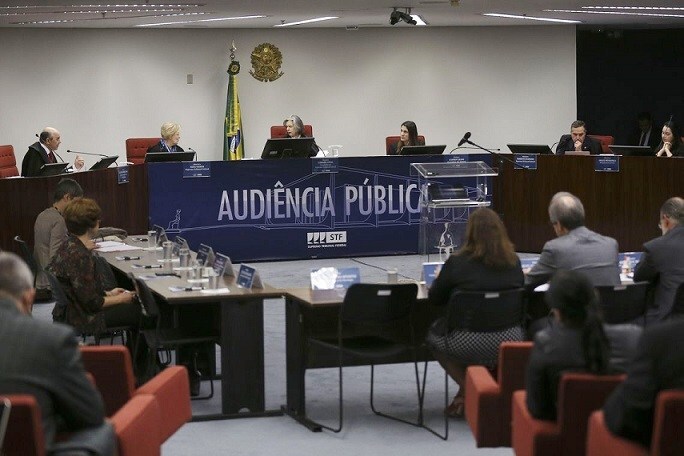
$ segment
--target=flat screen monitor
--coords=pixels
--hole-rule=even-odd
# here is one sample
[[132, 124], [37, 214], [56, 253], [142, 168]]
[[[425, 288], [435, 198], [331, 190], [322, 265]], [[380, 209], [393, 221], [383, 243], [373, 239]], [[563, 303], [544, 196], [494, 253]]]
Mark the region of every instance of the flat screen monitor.
[[403, 146], [400, 152], [400, 155], [437, 155], [442, 154], [445, 149], [446, 149], [446, 145], [415, 145], [413, 146]]
[[107, 168], [118, 159], [118, 156], [107, 156], [109, 157], [104, 157], [97, 161], [90, 169], [91, 170], [96, 170], [103, 169]]
[[642, 146], [620, 145], [609, 145], [610, 150], [616, 155], [631, 156], [654, 156], [655, 154], [649, 146]]
[[195, 156], [195, 151], [185, 151], [183, 152], [150, 152], [146, 153], [145, 158], [145, 163], [152, 162], [174, 162], [193, 161]]
[[45, 164], [41, 167], [39, 171], [38, 176], [51, 176], [65, 173], [66, 169], [69, 165], [69, 163], [61, 162], [59, 163], [55, 163]]
[[315, 147], [315, 139], [312, 137], [306, 137], [302, 138], [272, 138], [267, 140], [262, 152], [261, 159], [308, 158], [312, 156], [312, 152]]
[[552, 154], [552, 152], [548, 145], [528, 144], [508, 144], [507, 147], [515, 154]]

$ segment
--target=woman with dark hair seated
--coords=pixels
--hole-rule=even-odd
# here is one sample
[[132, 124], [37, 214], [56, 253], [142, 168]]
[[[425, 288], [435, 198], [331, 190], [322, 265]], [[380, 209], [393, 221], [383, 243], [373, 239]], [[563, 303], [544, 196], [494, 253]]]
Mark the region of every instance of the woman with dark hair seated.
[[116, 288], [105, 290], [103, 277], [96, 267], [96, 260], [92, 251], [96, 246], [92, 240], [100, 227], [101, 209], [94, 200], [86, 198], [73, 199], [65, 208], [63, 214], [69, 234], [68, 238], [57, 251], [47, 268], [59, 281], [69, 301], [66, 311], [65, 322], [85, 333], [94, 334], [105, 332], [107, 328], [119, 326], [139, 326], [141, 312], [139, 304], [134, 300], [135, 294], [122, 288]]
[[[499, 217], [492, 209], [481, 208], [474, 211], [468, 219], [463, 247], [448, 258], [429, 290], [429, 299], [432, 304], [440, 306], [447, 305], [454, 290], [495, 291], [519, 288], [523, 286], [524, 279], [519, 259], [507, 234], [505, 227]], [[428, 333], [427, 340], [435, 357], [449, 375], [459, 386], [459, 392], [445, 412], [452, 417], [463, 417], [464, 399], [465, 371], [468, 365], [478, 364], [493, 368], [497, 361], [499, 345], [504, 341], [523, 341], [523, 330], [520, 324], [498, 331], [482, 333], [457, 330], [453, 330], [445, 337], [444, 320], [440, 319], [433, 324]]]
[[600, 313], [598, 295], [588, 277], [578, 272], [561, 270], [555, 274], [545, 295], [545, 299], [551, 310], [555, 323], [536, 334], [533, 348], [527, 370], [526, 388], [527, 392], [527, 406], [531, 415], [537, 419], [555, 420], [557, 411], [557, 391], [561, 375], [567, 371], [577, 371], [604, 374], [623, 372], [635, 351], [642, 328], [635, 325], [604, 325]]
[[[283, 126], [286, 126], [287, 138], [306, 138], [307, 136], [304, 130], [304, 124], [301, 118], [297, 115], [293, 115], [283, 121]], [[313, 157], [317, 155], [320, 149], [318, 145], [314, 142], [311, 149], [309, 155]]]
[[661, 157], [684, 156], [684, 145], [681, 138], [682, 134], [678, 126], [673, 120], [664, 123], [661, 133], [661, 137], [662, 139], [660, 143], [656, 148], [656, 156]]
[[400, 133], [400, 139], [396, 144], [390, 145], [390, 150], [388, 151], [388, 155], [401, 155], [401, 149], [405, 146], [424, 145], [424, 141], [420, 141], [418, 138], [417, 125], [412, 121], [406, 121], [401, 124]]

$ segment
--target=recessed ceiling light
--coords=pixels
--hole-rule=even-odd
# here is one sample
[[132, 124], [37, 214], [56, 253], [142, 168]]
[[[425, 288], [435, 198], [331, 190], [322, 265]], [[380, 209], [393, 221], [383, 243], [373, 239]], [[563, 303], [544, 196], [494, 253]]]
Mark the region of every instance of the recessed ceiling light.
[[336, 16], [331, 16], [329, 17], [324, 17], [316, 18], [305, 20], [286, 23], [278, 24], [273, 27], [283, 27], [299, 25], [324, 21], [335, 19], [336, 19], [340, 18]]
[[[560, 23], [565, 23], [576, 24], [581, 23], [581, 21], [561, 19], [551, 18], [546, 18], [529, 16], [517, 15], [498, 13], [485, 13], [484, 16], [496, 17], [516, 19], [522, 19], [538, 21]], [[550, 11], [549, 9], [544, 11]]]
[[[268, 16], [260, 15], [251, 15], [249, 16], [227, 17], [219, 18], [205, 19], [186, 21], [165, 22], [161, 23], [156, 23], [140, 24], [135, 27], [149, 27], [171, 25], [179, 25], [192, 23], [215, 22], [219, 21], [238, 20], [242, 20], [259, 18], [263, 18]], [[204, 13], [194, 13], [197, 14], [206, 14]]]
[[426, 26], [427, 24], [420, 15], [415, 14], [411, 14], [411, 17], [416, 21], [416, 25], [421, 26]]

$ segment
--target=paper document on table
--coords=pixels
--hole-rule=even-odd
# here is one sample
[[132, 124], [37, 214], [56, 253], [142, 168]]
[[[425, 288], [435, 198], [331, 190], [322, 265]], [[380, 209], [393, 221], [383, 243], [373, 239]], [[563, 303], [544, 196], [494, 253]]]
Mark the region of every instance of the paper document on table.
[[139, 250], [142, 248], [141, 247], [133, 246], [126, 244], [122, 242], [110, 241], [105, 241], [104, 242], [96, 243], [98, 247], [94, 250], [104, 253], [109, 252], [130, 251]]

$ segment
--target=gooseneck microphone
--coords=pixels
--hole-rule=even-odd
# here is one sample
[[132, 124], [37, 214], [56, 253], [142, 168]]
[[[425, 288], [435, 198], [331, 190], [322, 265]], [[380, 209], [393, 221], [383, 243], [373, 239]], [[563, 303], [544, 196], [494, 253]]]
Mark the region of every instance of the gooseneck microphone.
[[469, 140], [471, 136], [471, 132], [466, 132], [464, 136], [459, 142], [457, 147], [459, 147], [466, 143], [469, 143]]
[[109, 157], [108, 155], [96, 153], [89, 153], [67, 150], [67, 153], [71, 153], [81, 155], [97, 156], [104, 157]]
[[469, 140], [470, 136], [470, 131], [463, 136], [462, 143], [467, 143], [492, 155], [498, 158], [500, 167], [500, 174], [502, 171], [503, 160], [512, 164], [514, 168], [523, 169], [527, 169], [514, 161], [508, 158], [503, 156], [502, 154], [498, 153], [474, 143]]

